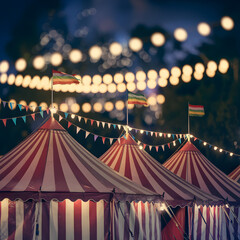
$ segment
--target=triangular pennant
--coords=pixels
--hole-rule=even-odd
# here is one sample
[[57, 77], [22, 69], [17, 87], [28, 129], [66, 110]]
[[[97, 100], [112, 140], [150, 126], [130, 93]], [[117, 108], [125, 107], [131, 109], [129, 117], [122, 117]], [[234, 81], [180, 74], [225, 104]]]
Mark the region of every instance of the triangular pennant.
[[12, 118], [13, 121], [16, 126], [16, 121], [17, 119], [16, 118]]
[[166, 138], [166, 133], [162, 134], [164, 135], [164, 138]]
[[48, 107], [46, 111], [47, 113], [49, 116], [49, 109]]
[[173, 133], [172, 136], [173, 140], [175, 137], [175, 135]]
[[99, 121], [96, 121], [97, 127], [99, 127], [100, 123]]
[[80, 128], [78, 126], [76, 129], [76, 134], [78, 134], [80, 130]]
[[142, 143], [139, 141], [138, 142], [137, 141], [138, 145]]
[[26, 123], [26, 116], [22, 116], [23, 121]]
[[109, 141], [110, 141], [110, 145], [112, 145], [113, 139], [114, 138], [110, 138]]
[[91, 125], [93, 125], [94, 120], [90, 119]]
[[86, 118], [84, 118], [85, 124], [87, 124], [88, 119]]
[[178, 139], [178, 140], [180, 143], [181, 145], [181, 138]]
[[150, 132], [151, 136], [153, 136], [153, 132]]
[[133, 136], [132, 137], [135, 141], [135, 137]]
[[146, 148], [146, 144], [143, 144], [144, 150]]
[[91, 132], [86, 131], [85, 139], [86, 138], [87, 138], [90, 133]]
[[28, 111], [29, 107], [30, 106], [25, 106], [25, 110]]
[[70, 122], [68, 122], [68, 128], [73, 124]]
[[182, 134], [180, 134], [180, 138], [182, 138]]
[[5, 101], [1, 101], [3, 102], [4, 109], [6, 105], [6, 102]]
[[167, 144], [168, 146], [170, 150], [170, 143]]
[[39, 111], [42, 111], [42, 107], [40, 105], [39, 107]]
[[111, 126], [110, 122], [109, 124], [108, 122], [108, 128], [112, 127]]
[[179, 138], [178, 134], [176, 134], [176, 138]]
[[121, 125], [117, 125], [120, 131], [121, 128]]
[[196, 139], [198, 138], [194, 137], [194, 141], [198, 140]]
[[31, 114], [32, 117], [35, 122], [35, 114]]
[[163, 152], [165, 149], [164, 150], [165, 146], [166, 145], [161, 145]]
[[59, 117], [59, 123], [63, 118], [60, 114]]
[[102, 137], [103, 145], [105, 142], [105, 137]]
[[124, 134], [123, 137], [127, 140], [126, 136]]
[[2, 119], [3, 122], [5, 127], [6, 127], [6, 123], [7, 119]]
[[155, 137], [157, 137], [157, 132], [155, 132]]
[[97, 135], [94, 135], [94, 141], [96, 141], [98, 137]]
[[43, 118], [43, 111], [41, 111], [39, 112], [42, 118]]
[[105, 122], [101, 122], [104, 129], [105, 125]]
[[148, 135], [148, 131], [145, 131], [145, 134]]
[[155, 146], [157, 152], [158, 152], [159, 146]]
[[13, 107], [14, 103], [10, 102], [9, 103], [11, 110], [13, 110]]
[[116, 128], [116, 124], [113, 124], [114, 130]]
[[149, 149], [151, 152], [152, 147], [153, 146], [149, 145]]
[[79, 115], [78, 117], [78, 121], [80, 122], [81, 121], [81, 117]]
[[64, 112], [65, 118], [69, 117], [68, 116], [68, 113]]
[[19, 110], [22, 111], [22, 105], [20, 104], [18, 104]]
[[135, 130], [136, 134], [138, 131], [136, 128]]

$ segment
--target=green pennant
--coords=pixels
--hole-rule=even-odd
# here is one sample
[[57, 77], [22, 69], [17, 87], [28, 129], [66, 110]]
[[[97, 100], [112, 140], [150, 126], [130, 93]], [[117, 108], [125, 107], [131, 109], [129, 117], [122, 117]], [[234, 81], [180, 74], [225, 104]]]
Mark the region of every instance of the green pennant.
[[13, 121], [16, 126], [16, 121], [17, 119], [16, 118], [12, 118]]

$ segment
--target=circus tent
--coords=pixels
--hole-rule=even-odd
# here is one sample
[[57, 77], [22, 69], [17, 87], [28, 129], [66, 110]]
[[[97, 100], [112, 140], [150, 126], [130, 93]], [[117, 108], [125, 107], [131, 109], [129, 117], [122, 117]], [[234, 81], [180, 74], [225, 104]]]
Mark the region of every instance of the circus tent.
[[229, 178], [233, 179], [233, 180], [238, 182], [239, 184], [240, 182], [240, 165], [228, 175], [229, 177]]
[[[183, 180], [175, 175], [165, 168], [148, 154], [145, 150], [139, 148], [138, 144], [134, 141], [130, 134], [128, 134], [119, 140], [121, 141], [116, 141], [112, 147], [105, 153], [100, 157], [100, 160], [116, 171], [122, 175], [127, 177], [137, 183], [147, 188], [160, 194], [164, 194], [164, 198], [168, 204], [173, 207], [182, 206], [186, 206], [186, 202], [189, 201], [193, 203], [195, 198], [198, 204], [203, 204], [198, 201], [198, 199], [203, 199], [212, 196], [207, 194], [199, 189]], [[175, 229], [173, 239], [175, 239], [179, 233], [178, 229]], [[183, 235], [181, 232], [181, 239]], [[185, 221], [184, 218], [182, 224]]]
[[[240, 208], [237, 207], [240, 205], [240, 185], [233, 181], [210, 162], [189, 140], [188, 142], [165, 162], [163, 166], [190, 183], [207, 192], [226, 200], [227, 206], [231, 205], [236, 207], [226, 208], [228, 207], [216, 207], [208, 208], [205, 206], [195, 210], [194, 218], [196, 229], [193, 229], [194, 235], [194, 239], [197, 239], [201, 237], [212, 237], [214, 239], [219, 239], [220, 234], [223, 239], [234, 239], [239, 237], [240, 232], [240, 228], [238, 225], [240, 213]], [[213, 227], [216, 222], [221, 220], [222, 222], [221, 226], [217, 227]], [[203, 223], [205, 220], [207, 224]], [[222, 217], [219, 216], [220, 213]], [[219, 217], [217, 221], [217, 216]]]
[[157, 208], [161, 199], [159, 195], [121, 176], [101, 162], [73, 139], [54, 118], [50, 118], [45, 124], [3, 157], [0, 161], [0, 239], [97, 239], [120, 238], [124, 236], [130, 236], [154, 239], [160, 239], [159, 220], [160, 213]]

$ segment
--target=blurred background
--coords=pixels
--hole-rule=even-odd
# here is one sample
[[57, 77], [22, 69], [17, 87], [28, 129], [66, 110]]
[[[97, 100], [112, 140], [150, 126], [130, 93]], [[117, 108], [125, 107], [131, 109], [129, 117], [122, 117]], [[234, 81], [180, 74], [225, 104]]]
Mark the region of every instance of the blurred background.
[[[118, 138], [124, 129], [103, 127], [77, 120], [77, 116], [118, 124], [126, 124], [126, 90], [144, 94], [148, 100], [149, 107], [129, 106], [129, 126], [150, 131], [175, 134], [186, 134], [188, 125], [188, 104], [203, 105], [205, 110], [205, 116], [201, 118], [195, 117], [190, 118], [192, 141], [206, 157], [227, 174], [239, 165], [240, 143], [240, 97], [239, 65], [240, 47], [239, 9], [235, 1], [193, 1], [120, 0], [112, 1], [108, 0], [70, 1], [64, 0], [40, 1], [9, 1], [3, 3], [0, 18], [1, 33], [0, 38], [0, 119], [8, 119], [6, 125], [0, 120], [0, 155], [4, 155], [41, 124], [47, 116], [45, 110], [42, 117], [39, 113], [33, 120], [30, 114], [39, 112], [39, 105], [43, 111], [50, 107], [51, 101], [51, 83], [52, 69], [76, 75], [82, 82], [78, 85], [54, 85], [54, 106], [62, 117], [68, 111], [70, 121], [81, 128], [99, 135], [112, 138]], [[103, 144], [100, 138], [94, 141], [93, 136], [86, 137], [85, 132], [81, 131], [77, 134], [73, 126], [68, 129], [66, 121], [62, 120], [61, 123], [77, 141], [99, 158], [110, 146], [109, 142]], [[133, 136], [138, 140], [149, 145], [157, 145], [166, 144], [173, 141], [173, 137], [157, 137], [133, 131]], [[146, 148], [149, 153], [162, 163], [179, 147], [179, 142], [175, 146], [165, 147], [165, 151]], [[18, 103], [22, 106], [29, 106], [29, 110], [19, 108]], [[20, 118], [27, 114], [26, 123]], [[19, 117], [15, 123], [10, 118]], [[229, 152], [236, 153], [230, 157]], [[203, 142], [210, 143], [205, 146]]]

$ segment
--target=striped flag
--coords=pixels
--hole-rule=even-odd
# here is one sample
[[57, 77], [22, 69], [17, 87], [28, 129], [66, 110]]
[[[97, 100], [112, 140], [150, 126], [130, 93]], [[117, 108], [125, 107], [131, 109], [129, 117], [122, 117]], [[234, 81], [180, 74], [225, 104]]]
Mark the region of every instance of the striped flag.
[[200, 105], [190, 105], [189, 103], [189, 116], [196, 116], [201, 117], [205, 115], [204, 108], [204, 106]]
[[147, 100], [145, 96], [141, 94], [136, 94], [128, 91], [128, 104], [137, 104], [141, 105], [148, 106]]
[[60, 71], [52, 70], [52, 77], [53, 85], [58, 84], [79, 84], [80, 82], [77, 78], [72, 75], [61, 72]]

